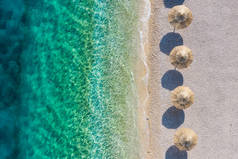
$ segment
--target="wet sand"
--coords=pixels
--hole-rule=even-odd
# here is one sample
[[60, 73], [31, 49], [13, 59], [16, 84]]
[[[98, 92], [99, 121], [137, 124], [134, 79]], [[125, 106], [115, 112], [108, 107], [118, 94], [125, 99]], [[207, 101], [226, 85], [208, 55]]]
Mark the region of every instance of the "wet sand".
[[148, 56], [150, 52], [149, 47], [149, 26], [151, 10], [151, 5], [150, 0], [142, 0], [141, 3], [139, 11], [140, 18], [139, 22], [139, 26], [138, 30], [139, 34], [139, 43], [140, 45], [138, 49], [139, 56], [139, 60], [137, 61], [135, 73], [135, 79], [137, 88], [138, 98], [138, 113], [137, 117], [139, 133], [140, 143], [140, 158], [144, 159], [147, 158], [147, 150], [148, 152], [150, 142], [149, 141], [150, 136], [149, 132], [149, 123], [147, 110], [149, 105], [148, 103], [149, 95], [148, 89], [149, 77], [150, 72], [148, 64]]
[[[148, 55], [148, 64], [150, 68], [149, 87], [149, 104], [148, 109], [150, 128], [150, 146], [147, 158], [160, 159], [224, 159], [238, 159], [238, 109], [237, 105], [238, 83], [238, 45], [238, 34], [237, 25], [238, 11], [236, 8], [238, 5], [238, 1], [234, 0], [229, 1], [223, 0], [218, 1], [214, 0], [203, 1], [197, 0], [193, 1], [189, 0], [185, 0], [183, 4], [190, 8], [193, 12], [194, 19], [191, 25], [187, 28], [183, 30], [179, 30], [172, 34], [173, 28], [168, 24], [167, 15], [170, 7], [169, 0], [151, 0], [152, 8], [150, 23], [150, 52]], [[192, 49], [194, 56], [194, 61], [189, 69], [175, 71], [173, 67], [169, 62], [168, 55], [173, 46], [183, 44]], [[173, 135], [178, 127], [187, 127], [191, 128], [198, 134], [199, 138], [198, 144], [194, 149], [189, 152], [180, 152], [173, 147]], [[170, 101], [170, 91], [179, 85], [184, 85], [189, 87], [195, 92], [195, 103], [189, 108], [183, 111], [179, 111], [173, 108]], [[175, 1], [177, 4], [182, 1]]]

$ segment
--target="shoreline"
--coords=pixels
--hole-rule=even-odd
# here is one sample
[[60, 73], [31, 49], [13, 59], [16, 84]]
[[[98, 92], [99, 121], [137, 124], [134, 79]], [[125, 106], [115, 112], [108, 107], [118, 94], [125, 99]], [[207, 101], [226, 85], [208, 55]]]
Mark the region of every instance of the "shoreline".
[[[157, 19], [159, 14], [160, 7], [163, 6], [162, 2], [158, 0], [143, 0], [142, 5], [143, 11], [140, 20], [141, 26], [141, 30], [144, 36], [140, 36], [141, 42], [141, 47], [142, 53], [139, 54], [142, 55], [141, 61], [143, 61], [143, 65], [139, 66], [139, 70], [136, 72], [143, 72], [138, 79], [141, 79], [138, 84], [138, 88], [140, 88], [139, 93], [139, 103], [144, 103], [139, 105], [138, 116], [140, 136], [141, 148], [142, 158], [145, 159], [162, 158], [162, 156], [159, 148], [158, 137], [160, 132], [160, 128], [159, 124], [160, 120], [160, 103], [159, 105], [160, 99], [159, 88], [160, 80], [158, 75], [159, 61], [158, 53], [159, 51], [158, 45], [160, 41], [159, 36], [160, 38], [159, 27], [159, 23]], [[143, 7], [145, 6], [149, 6], [149, 8]], [[145, 13], [147, 8], [147, 14]], [[140, 71], [143, 69], [145, 71]]]
[[139, 11], [140, 15], [139, 22], [140, 26], [138, 29], [140, 45], [139, 48], [139, 61], [137, 65], [136, 78], [136, 83], [138, 91], [138, 117], [137, 115], [139, 133], [140, 149], [140, 155], [142, 159], [149, 159], [150, 140], [150, 125], [148, 113], [148, 106], [149, 92], [148, 88], [149, 83], [150, 69], [148, 63], [148, 56], [150, 52], [149, 47], [150, 42], [149, 39], [149, 24], [151, 16], [151, 4], [150, 0], [143, 0]]

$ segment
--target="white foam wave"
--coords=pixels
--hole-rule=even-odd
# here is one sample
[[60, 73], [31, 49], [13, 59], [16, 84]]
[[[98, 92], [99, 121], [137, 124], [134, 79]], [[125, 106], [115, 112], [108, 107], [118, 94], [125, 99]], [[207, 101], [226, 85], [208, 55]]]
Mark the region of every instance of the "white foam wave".
[[[143, 62], [146, 72], [144, 76], [142, 78], [143, 81], [145, 86], [146, 95], [140, 109], [142, 109], [143, 113], [143, 120], [145, 127], [143, 128], [144, 133], [146, 133], [146, 139], [149, 139], [149, 121], [146, 119], [148, 118], [147, 113], [147, 103], [149, 98], [148, 85], [149, 76], [150, 72], [149, 67], [147, 61], [148, 49], [145, 48], [148, 47], [149, 39], [149, 21], [151, 13], [151, 4], [150, 0], [144, 0], [144, 5], [141, 18], [140, 17], [141, 26], [139, 29], [140, 38], [140, 42], [141, 50], [140, 57]], [[147, 146], [143, 147], [145, 152], [141, 152], [143, 153], [141, 157], [144, 159], [146, 156], [147, 150], [149, 147], [149, 145], [145, 145]]]

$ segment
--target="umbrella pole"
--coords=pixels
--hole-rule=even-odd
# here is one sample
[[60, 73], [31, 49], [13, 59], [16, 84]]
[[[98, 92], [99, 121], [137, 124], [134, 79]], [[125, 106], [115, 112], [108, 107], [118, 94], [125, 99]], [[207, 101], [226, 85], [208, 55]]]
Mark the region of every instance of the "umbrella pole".
[[175, 33], [175, 26], [173, 32]]

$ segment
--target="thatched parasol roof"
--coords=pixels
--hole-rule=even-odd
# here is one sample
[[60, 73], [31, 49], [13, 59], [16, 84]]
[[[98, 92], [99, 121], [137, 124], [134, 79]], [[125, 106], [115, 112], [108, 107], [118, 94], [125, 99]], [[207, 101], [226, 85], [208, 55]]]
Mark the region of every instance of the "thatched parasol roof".
[[170, 56], [170, 60], [171, 64], [175, 66], [176, 68], [180, 69], [187, 68], [193, 61], [193, 57], [191, 49], [190, 49], [187, 47], [183, 45], [179, 46], [178, 46], [174, 48], [171, 52], [169, 56]]
[[197, 134], [191, 129], [189, 128], [181, 128], [177, 130], [174, 136], [174, 143], [177, 148], [182, 151], [189, 151], [197, 144], [198, 138]]
[[176, 29], [182, 29], [187, 27], [191, 24], [192, 20], [193, 19], [191, 10], [184, 5], [180, 5], [173, 7], [169, 12], [168, 17], [169, 23]]
[[194, 94], [190, 88], [183, 86], [178, 86], [178, 87], [174, 89], [171, 93], [171, 101], [174, 106], [178, 109], [185, 109], [191, 106], [194, 102]]

